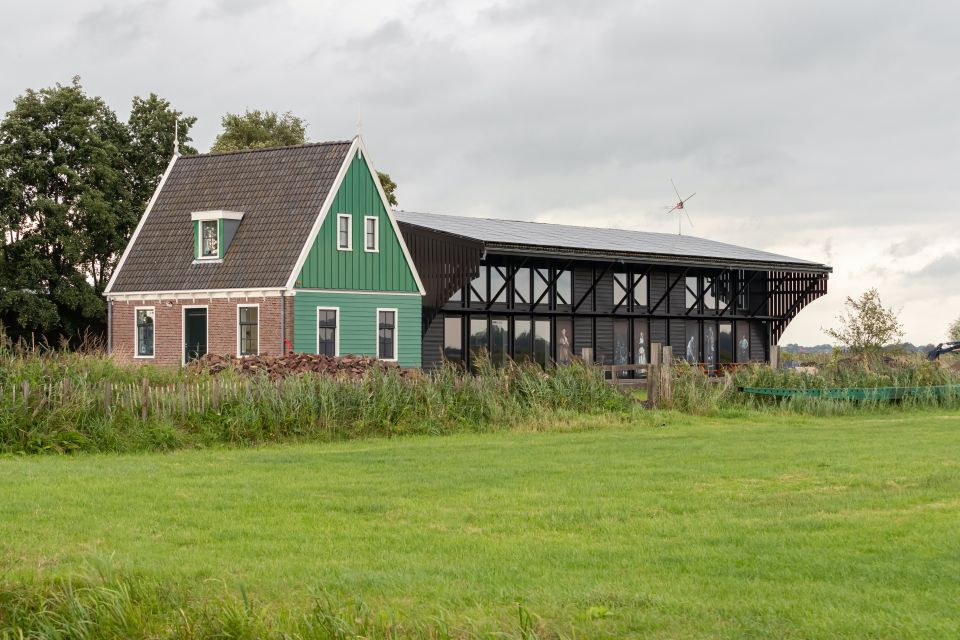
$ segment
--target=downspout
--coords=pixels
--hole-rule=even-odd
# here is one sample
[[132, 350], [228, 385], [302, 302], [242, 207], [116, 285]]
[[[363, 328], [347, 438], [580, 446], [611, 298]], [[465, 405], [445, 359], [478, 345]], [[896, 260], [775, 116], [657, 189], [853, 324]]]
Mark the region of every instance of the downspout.
[[108, 333], [107, 338], [107, 349], [108, 355], [112, 355], [112, 300], [108, 298], [107, 300], [108, 304], [107, 325], [107, 329]]
[[286, 313], [285, 304], [285, 291], [281, 290], [280, 294], [281, 304], [280, 316], [281, 324], [281, 355], [286, 355], [286, 346], [285, 317]]

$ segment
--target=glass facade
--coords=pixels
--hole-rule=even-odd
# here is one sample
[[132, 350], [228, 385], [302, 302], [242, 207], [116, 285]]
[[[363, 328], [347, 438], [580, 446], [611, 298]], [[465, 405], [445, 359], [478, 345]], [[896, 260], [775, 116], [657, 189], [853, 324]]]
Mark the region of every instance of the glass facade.
[[155, 312], [153, 308], [136, 310], [136, 332], [137, 356], [142, 357], [150, 357], [154, 356], [154, 322]]
[[516, 318], [514, 321], [514, 353], [513, 358], [518, 362], [528, 362], [533, 360], [533, 321], [527, 318]]
[[238, 312], [239, 355], [256, 355], [258, 351], [258, 307], [250, 306], [239, 306]]
[[443, 351], [445, 359], [452, 362], [462, 363], [464, 359], [463, 346], [463, 316], [446, 316], [444, 319], [444, 346]]

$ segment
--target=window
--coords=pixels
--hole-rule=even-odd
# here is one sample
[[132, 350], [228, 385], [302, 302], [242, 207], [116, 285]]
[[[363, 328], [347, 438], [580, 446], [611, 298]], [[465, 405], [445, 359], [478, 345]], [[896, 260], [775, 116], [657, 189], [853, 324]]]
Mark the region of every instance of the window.
[[139, 307], [135, 309], [136, 339], [136, 357], [154, 357], [154, 324], [155, 312], [153, 307]]
[[518, 362], [528, 362], [533, 360], [533, 326], [532, 321], [528, 318], [516, 318], [514, 321], [514, 359]]
[[473, 369], [477, 366], [477, 360], [489, 356], [488, 333], [488, 321], [486, 317], [480, 317], [474, 316], [470, 318], [470, 333], [469, 338], [470, 356], [471, 360], [470, 364]]
[[627, 302], [627, 286], [628, 278], [626, 273], [613, 273], [613, 303], [615, 307], [626, 306]]
[[395, 309], [391, 310], [378, 309], [378, 358], [385, 360], [397, 360], [396, 343], [396, 316], [397, 312]]
[[443, 351], [444, 359], [448, 361], [462, 363], [464, 358], [463, 347], [463, 318], [460, 316], [446, 316], [444, 319], [444, 349]]
[[352, 251], [352, 216], [349, 214], [338, 214], [337, 219], [337, 249], [343, 251]]
[[716, 280], [711, 277], [704, 277], [703, 282], [703, 312], [708, 312], [715, 311], [717, 304], [715, 288], [716, 288]]
[[379, 219], [375, 216], [368, 216], [364, 218], [364, 247], [366, 252], [379, 252]]
[[646, 308], [648, 305], [648, 297], [647, 278], [641, 274], [634, 274], [633, 296], [634, 300], [634, 304], [637, 309], [641, 307]]
[[484, 266], [480, 266], [478, 276], [471, 281], [470, 286], [470, 303], [478, 302], [482, 303], [487, 301], [487, 268]]
[[685, 279], [685, 292], [686, 296], [685, 300], [687, 311], [696, 311], [699, 296], [698, 287], [698, 278], [695, 276], [687, 276]]
[[550, 282], [550, 270], [547, 268], [535, 268], [533, 271], [533, 290], [532, 303], [536, 305], [539, 304], [549, 303], [549, 299], [547, 295], [548, 289], [548, 285]]
[[558, 270], [556, 277], [556, 305], [568, 305], [572, 303], [572, 293], [571, 272], [568, 270]]
[[200, 249], [200, 258], [204, 259], [214, 259], [219, 258], [219, 221], [215, 220], [200, 221], [200, 232], [201, 236]]
[[493, 365], [499, 367], [506, 364], [509, 354], [509, 344], [508, 321], [507, 317], [492, 317], [490, 327], [490, 357]]
[[505, 275], [506, 271], [506, 267], [491, 266], [489, 274], [490, 302], [497, 303], [505, 303], [507, 300], [507, 294], [506, 279]]
[[530, 269], [526, 267], [521, 267], [516, 270], [513, 281], [514, 283], [514, 300], [515, 304], [526, 304], [530, 302], [531, 282], [531, 278]]
[[258, 355], [258, 305], [238, 305], [238, 356]]
[[536, 361], [545, 369], [550, 363], [552, 343], [551, 338], [551, 321], [547, 319], [539, 319], [534, 322], [535, 329], [534, 352]]
[[339, 356], [338, 319], [338, 309], [334, 308], [327, 308], [317, 307], [317, 353], [322, 355], [333, 356]]

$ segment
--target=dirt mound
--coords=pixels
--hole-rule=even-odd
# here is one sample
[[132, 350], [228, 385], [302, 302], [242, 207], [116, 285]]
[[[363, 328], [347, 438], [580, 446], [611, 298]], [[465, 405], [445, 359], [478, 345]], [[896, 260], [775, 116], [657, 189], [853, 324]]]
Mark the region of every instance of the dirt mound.
[[229, 370], [242, 374], [254, 376], [265, 375], [273, 379], [306, 373], [310, 373], [333, 377], [360, 379], [372, 371], [399, 370], [404, 376], [414, 376], [417, 372], [407, 369], [401, 369], [396, 363], [379, 360], [373, 357], [348, 355], [340, 357], [292, 352], [282, 356], [247, 356], [243, 357], [223, 356], [209, 353], [190, 364], [190, 368], [196, 372], [206, 372], [217, 374]]

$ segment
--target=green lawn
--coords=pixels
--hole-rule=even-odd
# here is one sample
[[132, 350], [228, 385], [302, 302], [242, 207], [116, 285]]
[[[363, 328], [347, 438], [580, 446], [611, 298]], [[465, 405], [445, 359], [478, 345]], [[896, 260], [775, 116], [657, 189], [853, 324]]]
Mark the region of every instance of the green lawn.
[[0, 458], [0, 572], [10, 580], [80, 571], [90, 559], [107, 559], [116, 570], [186, 586], [200, 598], [226, 584], [243, 587], [260, 601], [296, 609], [321, 587], [344, 599], [360, 597], [373, 609], [410, 619], [442, 614], [467, 628], [486, 629], [513, 623], [518, 602], [542, 618], [546, 629], [579, 636], [883, 638], [960, 636], [960, 412], [894, 413], [858, 418], [770, 418], [761, 423], [669, 417], [664, 427], [610, 425], [584, 431], [413, 438], [121, 456]]

